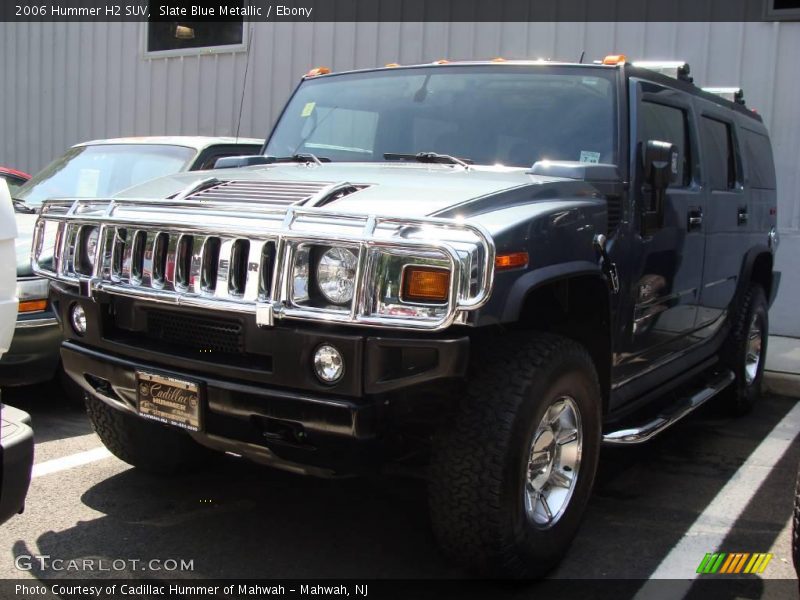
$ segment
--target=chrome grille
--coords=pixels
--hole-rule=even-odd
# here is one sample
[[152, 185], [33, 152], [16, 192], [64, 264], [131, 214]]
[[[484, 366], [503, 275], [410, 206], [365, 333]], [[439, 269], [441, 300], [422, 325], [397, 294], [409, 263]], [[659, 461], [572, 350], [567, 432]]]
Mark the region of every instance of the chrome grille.
[[111, 281], [119, 284], [162, 291], [197, 294], [209, 298], [254, 302], [268, 299], [274, 269], [275, 241], [266, 239], [240, 238], [184, 234], [171, 231], [133, 230], [117, 227], [105, 233], [114, 243], [110, 245]]
[[187, 196], [187, 199], [210, 201], [250, 202], [260, 202], [281, 205], [287, 205], [296, 204], [308, 200], [335, 185], [334, 182], [266, 181], [226, 181]]

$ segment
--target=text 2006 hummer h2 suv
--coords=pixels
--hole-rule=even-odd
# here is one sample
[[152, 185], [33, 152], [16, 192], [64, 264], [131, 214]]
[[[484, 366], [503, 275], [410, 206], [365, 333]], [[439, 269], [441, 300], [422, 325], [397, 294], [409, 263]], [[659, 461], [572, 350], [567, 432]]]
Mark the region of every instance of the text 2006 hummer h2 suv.
[[767, 339], [769, 303], [776, 293], [776, 190], [770, 143], [760, 117], [742, 104], [694, 87], [683, 64], [639, 66], [611, 57], [599, 65], [529, 62], [443, 63], [332, 74], [317, 69], [302, 80], [270, 134], [262, 156], [227, 160], [227, 169], [165, 177], [113, 199], [50, 203], [41, 212], [34, 241], [33, 268], [53, 280], [53, 300], [64, 327], [63, 362], [70, 375], [87, 390], [88, 412], [102, 441], [121, 459], [148, 470], [173, 472], [203, 460], [205, 447], [301, 473], [333, 477], [361, 473], [391, 462], [428, 464], [432, 525], [444, 551], [475, 571], [523, 576], [540, 575], [555, 564], [573, 538], [591, 491], [601, 443], [624, 445], [646, 441], [719, 392], [732, 411], [743, 414], [758, 398]]

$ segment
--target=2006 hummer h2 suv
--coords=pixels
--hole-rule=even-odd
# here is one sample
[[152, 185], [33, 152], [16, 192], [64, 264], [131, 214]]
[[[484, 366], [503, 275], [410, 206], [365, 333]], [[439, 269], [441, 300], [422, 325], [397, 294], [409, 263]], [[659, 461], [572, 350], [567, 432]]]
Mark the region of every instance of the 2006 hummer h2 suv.
[[223, 161], [214, 172], [172, 175], [109, 199], [49, 202], [40, 213], [32, 257], [35, 271], [53, 280], [53, 302], [64, 325], [64, 368], [87, 392], [88, 413], [102, 441], [122, 460], [152, 471], [170, 472], [200, 463], [208, 447], [292, 471], [323, 476], [355, 475], [392, 462], [427, 466], [433, 528], [445, 552], [477, 572], [526, 576], [542, 574], [554, 565], [574, 536], [592, 488], [601, 444], [635, 444], [649, 439], [719, 392], [734, 413], [747, 412], [759, 395], [768, 330], [768, 307], [779, 285], [773, 265], [777, 241], [775, 177], [769, 139], [761, 119], [737, 96], [731, 100], [693, 86], [683, 65], [637, 65], [613, 57], [598, 65], [503, 61], [419, 65], [331, 74], [319, 69], [302, 78], [259, 156]]

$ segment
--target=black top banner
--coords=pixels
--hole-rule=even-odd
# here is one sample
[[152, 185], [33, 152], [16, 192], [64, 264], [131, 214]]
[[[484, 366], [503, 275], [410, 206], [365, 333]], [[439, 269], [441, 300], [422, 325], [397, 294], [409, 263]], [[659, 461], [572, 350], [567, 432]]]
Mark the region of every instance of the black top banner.
[[0, 20], [10, 22], [83, 21], [113, 22], [118, 21], [200, 21], [219, 22], [228, 20], [318, 22], [510, 22], [600, 21], [635, 22], [684, 21], [750, 21], [800, 19], [800, 3], [783, 0], [281, 0], [227, 0], [196, 2], [188, 0], [138, 1], [130, 0], [4, 0], [0, 5]]

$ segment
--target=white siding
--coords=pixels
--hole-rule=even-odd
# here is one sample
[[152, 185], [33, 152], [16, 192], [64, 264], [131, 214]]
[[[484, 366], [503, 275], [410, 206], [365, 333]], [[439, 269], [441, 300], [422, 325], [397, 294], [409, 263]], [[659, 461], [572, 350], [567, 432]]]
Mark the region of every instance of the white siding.
[[[758, 109], [770, 130], [776, 158], [780, 196], [779, 219], [783, 242], [778, 265], [785, 272], [781, 295], [773, 313], [773, 331], [800, 336], [800, 317], [792, 304], [800, 295], [800, 270], [789, 266], [787, 257], [800, 254], [800, 35], [800, 22], [701, 23], [467, 23], [253, 23], [249, 71], [239, 134], [263, 138], [301, 75], [313, 66], [325, 65], [337, 70], [383, 65], [389, 62], [412, 63], [446, 58], [463, 59], [496, 57], [577, 60], [583, 50], [587, 61], [620, 51], [633, 59], [683, 59], [690, 63], [696, 82], [702, 85], [742, 85], [749, 105]], [[247, 53], [203, 55], [153, 59], [142, 59], [143, 23], [0, 23], [0, 66], [6, 91], [0, 117], [0, 163], [34, 172], [75, 142], [94, 138], [154, 134], [234, 135], [242, 92]]]

